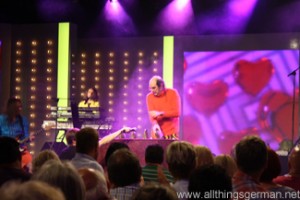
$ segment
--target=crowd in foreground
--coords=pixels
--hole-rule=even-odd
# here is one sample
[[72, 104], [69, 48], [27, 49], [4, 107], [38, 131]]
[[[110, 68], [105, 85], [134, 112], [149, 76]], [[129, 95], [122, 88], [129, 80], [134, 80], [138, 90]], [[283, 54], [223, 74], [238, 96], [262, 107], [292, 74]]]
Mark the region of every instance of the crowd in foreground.
[[[99, 152], [99, 146], [106, 142], [100, 140], [97, 131], [91, 128], [84, 128], [69, 135], [69, 142], [68, 152], [58, 156], [53, 150], [44, 150], [38, 153], [33, 159], [30, 167], [25, 168], [21, 166], [22, 156], [19, 148], [19, 144], [15, 139], [8, 137], [0, 137], [0, 199], [5, 200], [16, 200], [20, 199], [37, 200], [107, 200], [111, 199], [124, 200], [149, 200], [155, 199], [162, 200], [185, 199], [300, 199], [300, 150], [298, 145], [289, 153], [288, 163], [289, 169], [288, 174], [281, 175], [281, 167], [279, 158], [275, 151], [268, 147], [262, 139], [257, 136], [250, 135], [245, 137], [234, 146], [230, 155], [214, 155], [209, 148], [202, 146], [197, 146], [185, 141], [175, 140], [168, 145], [165, 152], [161, 145], [156, 144], [147, 146], [145, 153], [145, 166], [141, 166], [139, 158], [130, 149], [125, 143], [117, 142], [113, 140], [109, 142], [109, 146], [106, 152]], [[105, 154], [105, 162], [102, 166], [97, 160], [98, 154]], [[167, 167], [164, 167], [163, 162], [167, 162]]]

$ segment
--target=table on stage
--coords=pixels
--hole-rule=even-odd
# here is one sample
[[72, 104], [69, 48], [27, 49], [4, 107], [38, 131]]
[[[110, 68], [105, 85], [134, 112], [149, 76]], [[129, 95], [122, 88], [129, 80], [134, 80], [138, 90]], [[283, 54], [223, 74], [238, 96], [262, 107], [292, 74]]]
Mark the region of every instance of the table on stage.
[[[142, 167], [145, 166], [145, 158], [144, 160], [145, 151], [148, 145], [158, 144], [162, 146], [164, 150], [164, 153], [166, 153], [167, 146], [172, 142], [175, 140], [161, 139], [116, 139], [111, 142], [100, 146], [98, 158], [98, 162], [103, 166], [105, 166], [105, 160], [104, 160], [106, 152], [110, 144], [110, 143], [117, 142], [121, 142], [126, 144], [129, 146], [130, 150], [136, 154], [140, 161], [140, 163]], [[166, 167], [167, 167], [167, 165], [164, 156], [164, 161], [163, 166]]]

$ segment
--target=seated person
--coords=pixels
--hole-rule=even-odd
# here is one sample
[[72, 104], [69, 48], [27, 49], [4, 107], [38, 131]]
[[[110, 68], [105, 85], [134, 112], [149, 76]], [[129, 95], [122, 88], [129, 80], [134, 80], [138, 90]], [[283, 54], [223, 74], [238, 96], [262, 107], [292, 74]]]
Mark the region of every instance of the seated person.
[[137, 191], [135, 193], [133, 196], [132, 200], [154, 200], [178, 200], [177, 194], [176, 193], [172, 188], [165, 185], [160, 184], [156, 183], [148, 183], [143, 186]]
[[50, 185], [44, 182], [31, 180], [24, 183], [16, 182], [11, 182], [7, 184], [0, 189], [1, 199], [2, 200], [15, 200], [19, 199], [34, 200], [65, 200], [64, 194], [57, 188]]
[[89, 168], [82, 168], [78, 170], [78, 171], [80, 175], [83, 180], [85, 187], [86, 191], [85, 196], [86, 196], [85, 200], [108, 200], [112, 199], [109, 194], [107, 184], [106, 178], [105, 178], [104, 174], [96, 170]]
[[14, 180], [18, 180], [22, 182], [30, 180], [31, 174], [27, 173], [22, 169], [21, 160], [21, 153], [19, 149], [19, 143], [13, 138], [4, 136], [0, 136], [0, 186], [9, 181]]
[[[197, 168], [192, 172], [189, 181], [188, 191], [191, 193], [202, 195], [201, 198], [198, 197], [200, 196], [193, 196], [191, 199], [225, 199], [231, 199], [232, 185], [231, 179], [225, 170], [225, 169], [220, 166], [215, 164], [210, 164], [212, 165], [202, 165], [201, 167]], [[211, 194], [212, 190], [216, 196], [204, 196], [207, 194]]]
[[116, 151], [111, 155], [109, 159], [107, 168], [109, 180], [111, 184], [110, 195], [116, 199], [129, 200], [131, 199], [134, 192], [140, 188], [140, 184], [142, 180], [142, 172], [139, 160], [136, 155], [127, 149], [123, 148]]
[[296, 190], [296, 191], [300, 191], [300, 146], [299, 144], [294, 148], [293, 148], [288, 158], [288, 165], [289, 169], [288, 174], [286, 174], [282, 176], [278, 176], [278, 177], [274, 179], [274, 182], [278, 184], [290, 187]]
[[73, 129], [69, 129], [66, 134], [67, 147], [63, 149], [59, 156], [60, 159], [63, 160], [70, 160], [75, 156], [76, 150], [76, 145], [75, 134], [80, 130], [77, 128], [71, 128]]
[[49, 160], [60, 160], [58, 156], [55, 151], [48, 149], [50, 150], [44, 150], [39, 152], [34, 158], [32, 162], [32, 173], [35, 174], [43, 165], [45, 163]]
[[[160, 167], [162, 168], [162, 165], [164, 158], [164, 149], [158, 144], [153, 144], [155, 145], [150, 145], [146, 148], [145, 155], [146, 166], [142, 168], [142, 174], [145, 182], [149, 182], [151, 181], [155, 182], [159, 182], [158, 175], [158, 167]], [[161, 169], [164, 171], [163, 172], [167, 179], [169, 183], [173, 182], [173, 178], [169, 171], [166, 169]]]

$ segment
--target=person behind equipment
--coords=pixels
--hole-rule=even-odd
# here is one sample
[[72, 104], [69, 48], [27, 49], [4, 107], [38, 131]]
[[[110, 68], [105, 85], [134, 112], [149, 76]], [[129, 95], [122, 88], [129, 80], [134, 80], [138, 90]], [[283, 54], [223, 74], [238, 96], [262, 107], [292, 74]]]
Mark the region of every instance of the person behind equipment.
[[85, 99], [79, 102], [78, 107], [97, 107], [101, 106], [99, 104], [99, 100], [98, 93], [95, 87], [92, 87], [88, 89], [86, 95]]

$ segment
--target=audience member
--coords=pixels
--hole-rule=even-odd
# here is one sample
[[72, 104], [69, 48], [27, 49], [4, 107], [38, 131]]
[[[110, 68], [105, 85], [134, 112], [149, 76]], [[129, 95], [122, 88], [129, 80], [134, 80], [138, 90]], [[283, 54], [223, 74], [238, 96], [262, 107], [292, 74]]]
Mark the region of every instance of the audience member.
[[78, 171], [80, 175], [83, 180], [85, 186], [86, 192], [86, 196], [85, 200], [108, 200], [112, 199], [109, 194], [108, 190], [107, 183], [105, 176], [100, 172], [96, 170], [89, 168], [82, 168], [78, 170]]
[[300, 191], [300, 146], [299, 144], [294, 148], [293, 148], [288, 158], [288, 164], [289, 170], [288, 174], [281, 176], [279, 176], [276, 178], [274, 180], [275, 183], [287, 186], [292, 188], [296, 190], [296, 191]]
[[129, 150], [129, 146], [125, 143], [121, 142], [113, 142], [110, 144], [109, 145], [105, 155], [105, 165], [109, 164], [108, 163], [108, 161], [110, 157], [116, 150], [124, 148]]
[[76, 153], [74, 157], [71, 161], [74, 166], [78, 169], [83, 168], [92, 168], [99, 171], [103, 173], [104, 171], [101, 165], [97, 162], [98, 150], [98, 142], [99, 138], [98, 133], [95, 129], [88, 127], [86, 127], [77, 132], [75, 136], [76, 140]]
[[167, 186], [152, 182], [153, 183], [148, 183], [144, 185], [133, 194], [132, 200], [178, 200], [178, 198], [176, 192], [171, 188]]
[[21, 153], [19, 149], [19, 143], [13, 138], [4, 136], [0, 136], [0, 186], [5, 183], [9, 181], [14, 180], [26, 181], [30, 179], [31, 175], [23, 170], [22, 168], [21, 161]]
[[[110, 157], [116, 150], [124, 148], [129, 150], [129, 146], [125, 143], [121, 142], [113, 142], [111, 143], [110, 143], [106, 151], [104, 159], [104, 173], [106, 178], [108, 182], [108, 187], [110, 190], [111, 186], [108, 176], [107, 169], [107, 167], [108, 161]], [[101, 150], [101, 147], [100, 148]]]
[[111, 155], [108, 161], [108, 165], [107, 167], [109, 180], [111, 184], [110, 195], [115, 198], [125, 200], [130, 199], [135, 191], [139, 189], [142, 178], [142, 172], [139, 160], [138, 160], [137, 156], [127, 149], [122, 148], [116, 151]]
[[210, 164], [212, 165], [204, 165], [199, 168], [196, 168], [192, 173], [189, 180], [189, 184], [188, 189], [190, 193], [193, 196], [189, 199], [232, 199], [232, 186], [231, 179], [228, 175], [224, 168], [220, 166], [215, 164]]
[[43, 150], [42, 152], [41, 150], [33, 160], [32, 163], [32, 173], [36, 173], [42, 166], [45, 163], [49, 160], [60, 160], [58, 156], [55, 152], [56, 151], [50, 150]]
[[74, 158], [76, 151], [76, 143], [75, 134], [81, 129], [75, 128], [71, 128], [73, 129], [69, 129], [66, 133], [66, 138], [67, 144], [68, 146], [63, 149], [59, 156], [60, 159], [63, 160], [72, 160]]
[[29, 181], [24, 183], [16, 182], [11, 182], [2, 186], [0, 190], [1, 198], [1, 200], [65, 200], [64, 194], [61, 191], [61, 190], [48, 184], [47, 183], [38, 181], [31, 180]]
[[231, 177], [233, 177], [234, 174], [237, 170], [237, 166], [235, 161], [230, 155], [223, 154], [216, 156], [214, 159], [214, 163], [224, 168], [227, 174]]
[[167, 169], [163, 169], [162, 162], [163, 164], [164, 156], [164, 150], [161, 145], [157, 144], [153, 144], [155, 145], [150, 145], [146, 148], [145, 155], [146, 167], [145, 165], [142, 169], [142, 174], [145, 182], [149, 182], [151, 181], [155, 182], [159, 182], [158, 175], [158, 167], [161, 167], [165, 176], [170, 183], [173, 182], [173, 178], [169, 171]]
[[[281, 171], [281, 166], [280, 162], [279, 157], [275, 151], [270, 148], [268, 148], [268, 158], [267, 165], [262, 174], [260, 178], [260, 181], [262, 185], [265, 189], [269, 191], [276, 192], [277, 194], [281, 193], [281, 198], [277, 198], [280, 200], [287, 199], [293, 199], [292, 196], [289, 197], [285, 195], [293, 194], [292, 193], [296, 192], [295, 190], [289, 187], [280, 185], [273, 182], [273, 179], [279, 175]], [[300, 199], [298, 198], [293, 198], [296, 199]]]
[[84, 200], [85, 198], [85, 189], [83, 181], [80, 176], [78, 172], [70, 162], [65, 162], [63, 163], [57, 160], [49, 160], [32, 176], [33, 180], [37, 180], [45, 182], [60, 189], [63, 193], [66, 199], [67, 200]]
[[[194, 169], [196, 165], [196, 155], [194, 147], [192, 144], [184, 141], [173, 141], [167, 148], [167, 152], [166, 159], [168, 164], [169, 170], [173, 176], [175, 180], [175, 183], [171, 186], [176, 190], [177, 194], [181, 192], [188, 192], [188, 181], [191, 173]], [[179, 198], [182, 199], [187, 199], [185, 198]]]
[[214, 158], [212, 153], [210, 149], [205, 146], [199, 145], [197, 146], [195, 146], [196, 158], [196, 168], [197, 168], [204, 165], [210, 165], [214, 163]]
[[[251, 192], [257, 194], [257, 192], [265, 192], [267, 191], [259, 184], [259, 180], [261, 175], [265, 168], [267, 163], [267, 147], [263, 140], [257, 136], [250, 135], [245, 137], [240, 141], [239, 141], [235, 148], [235, 153], [238, 170], [234, 175], [232, 179], [233, 191], [241, 194], [247, 192]], [[246, 199], [246, 197], [238, 199]]]

